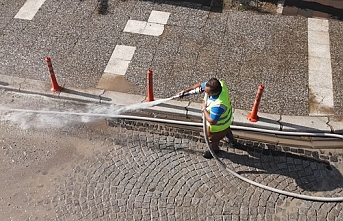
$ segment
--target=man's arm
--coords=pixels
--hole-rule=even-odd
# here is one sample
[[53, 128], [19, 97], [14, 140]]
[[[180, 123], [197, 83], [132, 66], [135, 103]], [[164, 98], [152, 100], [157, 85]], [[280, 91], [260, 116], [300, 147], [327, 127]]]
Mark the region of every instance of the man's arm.
[[210, 116], [210, 113], [205, 109], [207, 108], [202, 108], [202, 112], [204, 113], [204, 116], [207, 122], [209, 122], [210, 125], [213, 125], [217, 124], [218, 121], [217, 120], [213, 120]]
[[200, 87], [201, 87], [201, 83], [200, 82], [190, 87], [185, 89], [184, 91], [183, 89], [183, 92], [187, 92], [197, 88]]
[[204, 114], [205, 118], [209, 123], [211, 125], [216, 125], [219, 120], [222, 114], [225, 112], [226, 108], [225, 106], [221, 105], [216, 105], [211, 108], [211, 112], [208, 112], [206, 109], [206, 104], [204, 103], [202, 103], [202, 111]]

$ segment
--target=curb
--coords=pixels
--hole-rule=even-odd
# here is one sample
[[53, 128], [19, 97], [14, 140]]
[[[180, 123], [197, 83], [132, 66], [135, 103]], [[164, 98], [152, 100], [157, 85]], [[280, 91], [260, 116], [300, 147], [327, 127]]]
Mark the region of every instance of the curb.
[[[62, 90], [58, 92], [51, 92], [50, 83], [48, 83], [36, 80], [26, 79], [4, 75], [0, 75], [0, 89], [30, 94], [36, 94], [56, 98], [87, 102], [114, 104], [122, 106], [145, 102], [146, 98], [144, 96], [104, 90], [95, 88], [83, 89], [77, 88], [64, 84]], [[332, 116], [293, 116], [264, 113], [258, 113], [259, 119], [257, 122], [250, 122], [247, 118], [247, 116], [251, 111], [239, 109], [233, 109], [233, 117], [234, 115], [233, 125], [272, 130], [295, 132], [334, 133], [343, 134], [343, 119]], [[178, 115], [190, 119], [201, 120], [202, 116], [200, 110], [200, 103], [176, 100], [171, 100], [164, 103], [148, 108], [149, 111], [162, 112], [166, 114]]]

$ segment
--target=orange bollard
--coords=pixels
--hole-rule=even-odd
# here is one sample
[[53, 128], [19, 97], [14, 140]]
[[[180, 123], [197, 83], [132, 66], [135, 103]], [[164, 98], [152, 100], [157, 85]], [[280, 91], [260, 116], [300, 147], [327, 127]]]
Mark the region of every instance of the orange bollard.
[[152, 71], [150, 68], [147, 72], [147, 87], [148, 95], [146, 100], [147, 102], [154, 101], [153, 90], [153, 82]]
[[50, 57], [46, 57], [46, 59], [45, 59], [48, 64], [48, 69], [50, 74], [52, 86], [51, 91], [54, 92], [60, 91], [62, 88], [62, 87], [58, 85], [53, 69], [51, 61], [51, 58]]
[[263, 84], [258, 87], [258, 91], [256, 95], [255, 101], [253, 106], [251, 114], [250, 112], [247, 117], [249, 121], [253, 122], [257, 122], [259, 117], [258, 116], [257, 114], [259, 105], [262, 95], [264, 88]]

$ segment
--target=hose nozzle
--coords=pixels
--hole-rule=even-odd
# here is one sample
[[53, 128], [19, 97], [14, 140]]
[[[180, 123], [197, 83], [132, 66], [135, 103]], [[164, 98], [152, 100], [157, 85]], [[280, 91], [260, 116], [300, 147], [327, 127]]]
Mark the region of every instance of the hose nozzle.
[[188, 96], [194, 94], [199, 94], [203, 92], [203, 89], [201, 87], [197, 87], [199, 88], [196, 88], [192, 90], [178, 94], [174, 96], [173, 95], [173, 99], [178, 98], [182, 98], [186, 96]]

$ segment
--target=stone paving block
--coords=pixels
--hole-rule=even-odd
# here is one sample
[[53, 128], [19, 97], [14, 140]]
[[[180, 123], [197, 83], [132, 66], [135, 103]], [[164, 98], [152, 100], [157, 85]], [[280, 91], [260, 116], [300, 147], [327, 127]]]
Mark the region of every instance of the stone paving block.
[[313, 11], [312, 16], [315, 17], [325, 18], [325, 19], [329, 18], [329, 14], [319, 11]]
[[297, 15], [299, 9], [295, 7], [287, 6], [287, 4], [284, 8], [283, 6], [282, 14], [284, 15], [288, 15], [292, 16]]

